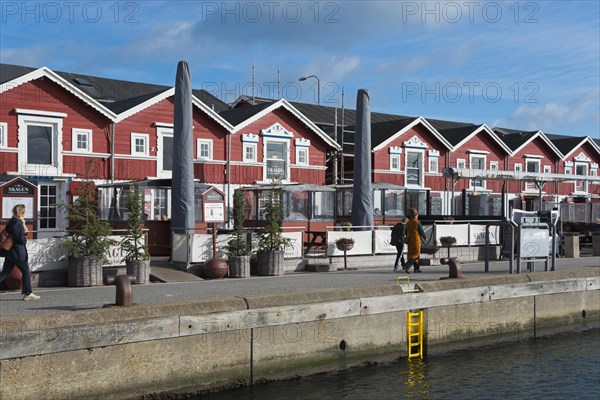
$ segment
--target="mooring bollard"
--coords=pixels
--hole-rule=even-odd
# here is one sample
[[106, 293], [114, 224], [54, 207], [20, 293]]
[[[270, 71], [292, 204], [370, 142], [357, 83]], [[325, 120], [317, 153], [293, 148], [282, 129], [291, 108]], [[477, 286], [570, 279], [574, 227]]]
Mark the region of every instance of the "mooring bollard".
[[450, 258], [441, 258], [440, 261], [441, 264], [450, 266], [449, 267], [449, 278], [455, 278], [459, 279], [462, 278], [462, 271], [460, 261], [457, 257], [452, 257]]
[[133, 305], [132, 297], [132, 283], [136, 283], [136, 277], [129, 275], [118, 275], [114, 276], [107, 276], [106, 281], [108, 285], [116, 285], [116, 297], [115, 306], [129, 306]]

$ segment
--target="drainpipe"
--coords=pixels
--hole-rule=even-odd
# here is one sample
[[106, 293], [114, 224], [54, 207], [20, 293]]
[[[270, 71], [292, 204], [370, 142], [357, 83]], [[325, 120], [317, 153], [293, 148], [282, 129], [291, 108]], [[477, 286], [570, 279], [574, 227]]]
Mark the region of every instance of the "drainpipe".
[[114, 183], [115, 179], [115, 123], [112, 123], [111, 126], [111, 174], [110, 172], [111, 179], [111, 183]]
[[230, 222], [230, 186], [231, 182], [230, 179], [230, 175], [231, 169], [230, 171], [231, 149], [231, 138], [232, 132], [228, 132], [230, 133], [227, 136], [227, 147], [228, 145], [227, 152], [227, 171], [226, 169], [227, 181], [227, 216], [226, 221], [228, 226]]

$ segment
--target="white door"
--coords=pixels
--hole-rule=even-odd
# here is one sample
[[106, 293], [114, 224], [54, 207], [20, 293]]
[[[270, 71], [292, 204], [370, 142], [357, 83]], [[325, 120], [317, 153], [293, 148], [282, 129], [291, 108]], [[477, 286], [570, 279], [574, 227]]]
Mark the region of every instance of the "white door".
[[66, 183], [40, 183], [38, 187], [38, 238], [45, 238], [64, 235], [67, 224], [64, 210], [59, 205], [66, 203], [65, 199], [66, 193]]

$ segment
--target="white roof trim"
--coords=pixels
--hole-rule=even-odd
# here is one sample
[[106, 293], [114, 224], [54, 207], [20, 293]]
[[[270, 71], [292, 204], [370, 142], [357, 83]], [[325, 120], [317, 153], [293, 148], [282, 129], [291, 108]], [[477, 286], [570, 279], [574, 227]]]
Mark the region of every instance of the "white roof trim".
[[214, 110], [199, 99], [196, 96], [192, 95], [192, 101], [194, 105], [207, 114], [207, 115], [224, 128], [230, 133], [234, 133], [234, 127]]
[[539, 137], [558, 155], [560, 159], [564, 159], [564, 156], [562, 154], [556, 147], [546, 136], [542, 131], [538, 130], [531, 138], [524, 143], [511, 154], [513, 156], [523, 149], [525, 146], [534, 140]]
[[569, 153], [565, 154], [563, 160], [568, 158], [569, 157], [576, 151], [587, 141], [588, 141], [595, 150], [600, 154], [600, 147], [590, 136], [586, 136], [577, 146], [573, 147], [573, 148]]
[[487, 126], [486, 124], [482, 124], [464, 139], [456, 145], [454, 146], [453, 151], [457, 149], [463, 145], [480, 132], [483, 131], [487, 132], [492, 139], [509, 155], [513, 154], [512, 153], [511, 149], [499, 138], [497, 134], [494, 133], [492, 129]]
[[3, 83], [0, 87], [0, 94], [13, 89], [21, 85], [41, 78], [46, 77], [54, 82], [83, 101], [109, 119], [114, 122], [116, 118], [116, 114], [88, 95], [77, 87], [46, 67], [42, 67], [40, 68], [20, 76], [10, 81]]
[[174, 95], [174, 88], [170, 88], [159, 94], [149, 99], [138, 105], [128, 109], [125, 111], [117, 115], [115, 122], [117, 123], [122, 121], [130, 117], [169, 97]]
[[447, 147], [447, 149], [452, 150], [453, 148], [451, 144], [422, 116], [416, 118], [408, 125], [392, 135], [387, 139], [377, 146], [373, 148], [373, 152], [378, 151], [386, 147], [390, 143], [416, 125], [420, 123], [424, 125], [433, 135]]
[[305, 124], [306, 126], [320, 137], [329, 145], [339, 150], [341, 146], [319, 128], [309, 119], [294, 107], [285, 99], [280, 99], [272, 104], [268, 107], [237, 125], [233, 128], [232, 133], [236, 133], [245, 127], [257, 121], [264, 116], [281, 107], [285, 108]]

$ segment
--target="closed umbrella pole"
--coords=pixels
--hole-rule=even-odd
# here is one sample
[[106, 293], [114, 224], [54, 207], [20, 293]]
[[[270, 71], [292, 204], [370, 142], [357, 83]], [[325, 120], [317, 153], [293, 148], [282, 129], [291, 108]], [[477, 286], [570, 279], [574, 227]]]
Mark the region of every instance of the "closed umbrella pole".
[[366, 230], [373, 226], [373, 206], [371, 174], [371, 128], [370, 97], [367, 89], [359, 89], [357, 95], [356, 120], [355, 146], [354, 153], [355, 166], [353, 188], [352, 215], [352, 222], [353, 226], [369, 227], [362, 229]]

